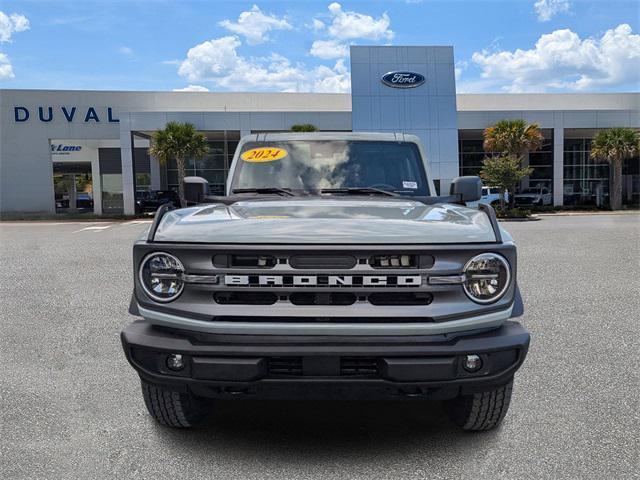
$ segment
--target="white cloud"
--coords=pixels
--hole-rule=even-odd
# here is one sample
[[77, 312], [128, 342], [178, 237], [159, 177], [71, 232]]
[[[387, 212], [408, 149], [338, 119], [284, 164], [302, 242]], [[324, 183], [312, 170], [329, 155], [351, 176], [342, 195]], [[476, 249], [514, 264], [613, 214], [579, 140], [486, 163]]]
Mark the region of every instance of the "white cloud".
[[195, 46], [188, 50], [186, 59], [181, 62], [178, 71], [179, 75], [186, 77], [190, 81], [198, 81], [202, 79], [209, 79], [218, 77], [235, 68], [240, 61], [236, 49], [241, 45], [241, 41], [236, 36], [227, 36], [216, 39], [209, 40]]
[[468, 68], [468, 63], [466, 60], [462, 60], [455, 63], [454, 73], [455, 75], [455, 80], [458, 82], [462, 74], [462, 72]]
[[29, 20], [24, 15], [15, 13], [8, 15], [1, 11], [0, 12], [0, 42], [10, 42], [13, 33], [25, 31], [29, 29]]
[[266, 90], [281, 91], [346, 92], [350, 86], [350, 75], [341, 59], [332, 68], [325, 66], [308, 68], [300, 64], [292, 64], [287, 58], [277, 54], [259, 58], [245, 57], [239, 54], [237, 50], [241, 44], [240, 38], [233, 36], [228, 36], [203, 42], [190, 49], [177, 72], [191, 82], [210, 82], [217, 87], [234, 91]]
[[321, 33], [325, 38], [314, 41], [309, 52], [311, 56], [327, 60], [337, 60], [333, 66], [323, 65], [312, 67], [299, 63], [292, 63], [288, 58], [274, 53], [265, 57], [251, 57], [240, 54], [239, 49], [244, 43], [255, 44], [266, 41], [268, 32], [280, 29], [292, 29], [286, 18], [263, 13], [255, 4], [250, 11], [241, 13], [237, 22], [225, 20], [219, 24], [237, 35], [229, 35], [205, 41], [188, 50], [186, 57], [179, 63], [178, 74], [190, 82], [235, 91], [259, 90], [276, 91], [349, 92], [350, 86], [350, 74], [343, 59], [348, 56], [349, 41], [357, 39], [390, 41], [394, 35], [390, 28], [390, 18], [386, 12], [377, 18], [361, 13], [343, 10], [340, 3], [329, 4], [327, 18], [313, 18], [307, 29]]
[[346, 93], [350, 91], [351, 81], [349, 72], [344, 63], [344, 59], [339, 59], [332, 69], [326, 66], [318, 66], [312, 73], [312, 91], [323, 93]]
[[335, 2], [330, 4], [328, 8], [331, 16], [331, 23], [328, 28], [328, 33], [331, 37], [342, 40], [357, 39], [380, 40], [380, 39], [389, 40], [393, 39], [394, 33], [389, 29], [390, 23], [390, 18], [385, 11], [380, 18], [376, 19], [368, 15], [351, 11], [344, 11], [339, 3]]
[[279, 18], [272, 14], [264, 14], [257, 5], [253, 5], [252, 10], [241, 12], [237, 22], [233, 22], [227, 19], [219, 22], [219, 25], [236, 34], [244, 36], [249, 44], [253, 45], [262, 43], [268, 40], [267, 32], [274, 30], [291, 30], [292, 27], [285, 18]]
[[325, 24], [320, 20], [315, 18], [312, 21], [312, 23], [311, 28], [315, 31], [317, 32], [322, 30], [325, 28]]
[[0, 81], [14, 78], [15, 76], [13, 72], [12, 66], [8, 57], [6, 54], [0, 52]]
[[629, 24], [623, 24], [607, 31], [599, 38], [589, 38], [581, 39], [579, 35], [568, 29], [557, 30], [541, 36], [531, 50], [523, 50], [490, 52], [486, 51], [473, 53], [472, 59], [482, 70], [481, 77], [487, 80], [489, 85], [500, 86], [504, 91], [517, 92], [559, 90], [581, 91], [616, 86], [630, 86], [635, 89], [640, 83], [640, 35], [633, 34]]
[[390, 19], [387, 13], [383, 13], [381, 17], [377, 19], [365, 14], [351, 11], [344, 11], [339, 3], [334, 2], [328, 6], [330, 19], [329, 27], [321, 20], [314, 18], [312, 29], [316, 32], [326, 32], [328, 39], [314, 41], [309, 52], [311, 56], [323, 59], [335, 59], [347, 57], [349, 53], [349, 46], [345, 41], [358, 39], [373, 40], [391, 40], [395, 34], [389, 29]]
[[199, 85], [191, 85], [191, 84], [186, 87], [173, 89], [174, 92], [208, 92], [210, 91], [207, 87]]
[[[21, 32], [29, 29], [29, 21], [25, 15], [14, 13], [8, 15], [1, 11], [0, 12], [0, 43], [10, 42], [14, 33]], [[12, 65], [8, 56], [4, 53], [0, 52], [0, 80], [5, 80], [14, 78], [15, 76]]]
[[329, 59], [344, 58], [350, 53], [347, 45], [339, 42], [338, 40], [317, 40], [313, 42], [310, 52], [310, 55], [323, 59]]
[[118, 49], [118, 52], [123, 55], [129, 56], [133, 55], [133, 51], [130, 47], [124, 46], [123, 46]]
[[538, 20], [543, 22], [551, 20], [556, 14], [569, 12], [571, 5], [569, 0], [537, 0], [534, 4], [534, 9], [538, 16]]

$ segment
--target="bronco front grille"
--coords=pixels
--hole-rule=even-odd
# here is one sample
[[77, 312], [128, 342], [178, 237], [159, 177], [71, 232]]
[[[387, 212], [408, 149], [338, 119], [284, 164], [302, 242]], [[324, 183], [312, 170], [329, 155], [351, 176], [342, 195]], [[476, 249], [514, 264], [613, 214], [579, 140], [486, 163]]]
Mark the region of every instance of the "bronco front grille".
[[230, 288], [279, 288], [286, 287], [295, 289], [310, 288], [331, 288], [335, 289], [354, 288], [396, 288], [418, 287], [424, 284], [424, 278], [420, 275], [390, 274], [381, 275], [343, 274], [322, 274], [296, 275], [271, 273], [267, 274], [247, 274], [246, 273], [225, 273], [220, 283]]
[[433, 294], [426, 292], [405, 292], [401, 291], [391, 292], [377, 292], [361, 295], [351, 292], [296, 292], [278, 295], [272, 292], [256, 291], [226, 291], [214, 293], [214, 300], [220, 305], [274, 305], [277, 301], [288, 302], [294, 305], [301, 306], [349, 306], [359, 302], [367, 302], [376, 306], [410, 306], [429, 305], [433, 300]]
[[246, 292], [219, 292], [214, 295], [214, 299], [218, 304], [227, 305], [273, 305], [278, 300], [278, 296], [276, 294], [269, 292], [255, 292], [250, 291]]
[[405, 306], [428, 305], [433, 301], [433, 295], [428, 292], [375, 292], [368, 295], [367, 300], [372, 304], [378, 306]]
[[295, 305], [337, 305], [346, 306], [354, 304], [357, 300], [357, 296], [353, 293], [345, 292], [296, 292], [291, 294], [288, 298], [291, 303]]
[[[494, 305], [479, 305], [469, 299], [463, 288], [465, 264], [477, 254], [488, 251], [495, 251], [505, 256], [511, 265], [515, 277], [515, 246], [507, 244], [477, 244], [425, 245], [226, 245], [206, 244], [137, 246], [134, 250], [138, 264], [145, 255], [160, 248], [176, 256], [184, 266], [185, 288], [179, 298], [163, 307], [168, 313], [205, 320], [222, 322], [296, 324], [305, 323], [396, 324], [442, 322], [478, 315], [485, 311], [507, 308], [512, 301], [514, 288]], [[151, 302], [141, 293], [141, 305]]]
[[325, 254], [313, 255], [304, 255], [294, 255], [289, 258], [288, 264], [295, 269], [308, 269], [306, 270], [323, 269], [346, 270], [356, 267], [357, 262], [356, 256], [351, 255], [329, 255]]
[[[269, 309], [288, 305], [301, 308], [322, 306], [352, 308], [356, 310], [363, 305], [382, 307], [410, 307], [431, 305], [434, 297], [428, 290], [427, 273], [435, 264], [434, 256], [425, 252], [378, 251], [350, 252], [283, 252], [266, 249], [262, 251], [215, 253], [211, 255], [216, 281], [210, 289], [214, 290], [213, 297], [217, 304], [230, 307], [251, 306], [264, 306]], [[310, 318], [309, 311], [301, 315]]]

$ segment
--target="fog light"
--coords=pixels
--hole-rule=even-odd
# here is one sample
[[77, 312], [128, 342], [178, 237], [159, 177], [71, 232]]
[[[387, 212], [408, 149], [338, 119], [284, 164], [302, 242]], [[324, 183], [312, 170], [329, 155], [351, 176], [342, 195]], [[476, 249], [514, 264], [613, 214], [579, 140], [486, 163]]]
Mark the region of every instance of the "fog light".
[[166, 362], [168, 369], [175, 371], [179, 371], [183, 369], [185, 365], [183, 356], [180, 354], [170, 354], [167, 358]]
[[482, 360], [479, 355], [471, 354], [473, 355], [467, 355], [464, 357], [463, 366], [464, 369], [469, 372], [476, 372], [482, 368]]

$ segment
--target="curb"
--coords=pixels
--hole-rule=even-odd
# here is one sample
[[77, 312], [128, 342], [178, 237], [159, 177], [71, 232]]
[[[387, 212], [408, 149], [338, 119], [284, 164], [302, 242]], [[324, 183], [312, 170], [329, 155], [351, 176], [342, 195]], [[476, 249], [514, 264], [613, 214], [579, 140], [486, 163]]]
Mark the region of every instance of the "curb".
[[564, 212], [542, 213], [532, 214], [539, 217], [567, 216], [600, 216], [613, 215], [617, 216], [634, 215], [640, 215], [640, 210], [635, 210], [633, 211], [623, 211], [587, 212]]
[[521, 218], [523, 217], [511, 218], [498, 218], [497, 220], [500, 222], [523, 222], [538, 221], [542, 219], [537, 217], [533, 215], [531, 217], [527, 217]]

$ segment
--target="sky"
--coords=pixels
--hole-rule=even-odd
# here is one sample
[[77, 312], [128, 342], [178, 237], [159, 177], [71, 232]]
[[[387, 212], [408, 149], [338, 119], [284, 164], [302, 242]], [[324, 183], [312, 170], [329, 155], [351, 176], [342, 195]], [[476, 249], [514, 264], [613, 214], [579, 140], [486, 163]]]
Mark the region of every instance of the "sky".
[[124, 1], [60, 1], [0, 0], [0, 88], [172, 91], [170, 90], [350, 92], [349, 45], [454, 45], [457, 92], [462, 93], [504, 92], [613, 92], [640, 90], [640, 1], [524, 0], [496, 1], [482, 0], [290, 1], [178, 1], [158, 0]]

